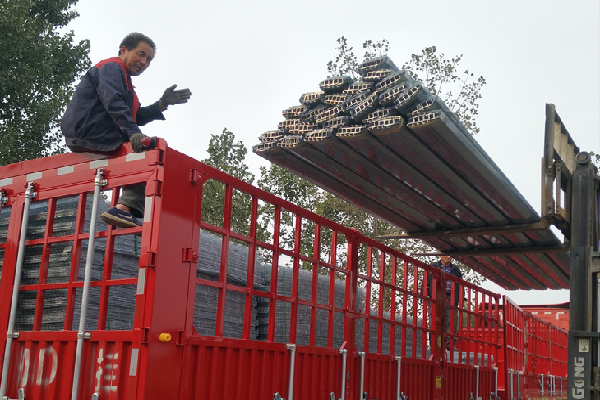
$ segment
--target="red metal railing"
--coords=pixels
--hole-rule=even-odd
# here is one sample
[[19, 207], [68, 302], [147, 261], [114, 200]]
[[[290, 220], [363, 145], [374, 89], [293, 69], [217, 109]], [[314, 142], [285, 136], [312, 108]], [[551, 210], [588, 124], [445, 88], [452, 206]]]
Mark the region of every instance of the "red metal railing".
[[567, 364], [568, 334], [563, 330], [549, 323], [528, 313], [526, 317], [528, 341], [529, 345], [528, 350], [528, 358], [527, 373], [528, 383], [527, 388], [529, 396], [538, 397], [562, 397], [566, 396], [566, 388], [562, 378], [567, 376]]
[[[126, 399], [178, 398], [182, 399], [273, 398], [277, 393], [284, 399], [344, 398], [395, 399], [403, 392], [411, 399], [436, 399], [489, 398], [505, 375], [496, 369], [503, 358], [514, 371], [528, 371], [524, 319], [517, 307], [506, 301], [511, 318], [505, 323], [506, 349], [502, 348], [500, 296], [450, 276], [349, 229], [325, 219], [168, 148], [161, 142], [158, 148], [141, 154], [120, 153], [110, 159], [91, 155], [63, 155], [0, 168], [0, 189], [7, 200], [0, 208], [0, 304], [11, 303], [25, 183], [34, 182], [37, 194], [31, 209], [35, 212], [25, 240], [26, 268], [19, 294], [21, 320], [12, 343], [11, 367], [6, 379], [8, 396], [15, 399], [19, 388], [38, 400], [71, 398], [72, 387], [77, 398]], [[116, 229], [98, 223], [85, 335], [78, 338], [79, 309], [84, 286], [82, 269], [90, 236], [88, 227], [90, 196], [98, 168], [102, 168], [106, 180], [104, 208], [114, 205], [122, 186], [146, 181], [146, 211], [142, 228]], [[536, 375], [549, 363], [555, 376], [564, 366], [566, 342], [548, 338], [541, 326], [536, 332], [540, 347], [551, 346], [550, 353], [539, 352]], [[83, 339], [82, 366], [79, 376], [75, 371], [76, 342]], [[0, 331], [8, 331], [9, 311], [0, 307]], [[432, 276], [431, 296], [423, 287], [428, 275]], [[8, 348], [6, 338], [0, 350]], [[452, 291], [446, 292], [448, 279]]]
[[504, 298], [504, 333], [503, 337], [505, 356], [500, 365], [506, 372], [505, 377], [501, 377], [500, 386], [508, 399], [523, 397], [530, 398], [566, 398], [567, 355], [568, 333], [563, 330], [524, 311], [507, 298]]
[[506, 370], [506, 374], [501, 376], [499, 386], [504, 389], [507, 399], [512, 399], [519, 398], [524, 391], [525, 377], [527, 362], [527, 353], [526, 348], [528, 345], [526, 333], [526, 315], [518, 306], [505, 297], [503, 311], [504, 327], [504, 370]]

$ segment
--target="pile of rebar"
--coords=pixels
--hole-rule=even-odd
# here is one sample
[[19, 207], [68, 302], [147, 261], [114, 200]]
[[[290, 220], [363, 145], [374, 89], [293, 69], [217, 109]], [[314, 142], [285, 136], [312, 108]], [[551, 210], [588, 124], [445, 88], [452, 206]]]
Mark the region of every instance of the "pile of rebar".
[[[560, 242], [550, 230], [526, 229], [540, 220], [538, 215], [475, 140], [453, 112], [407, 71], [398, 69], [388, 57], [379, 57], [364, 62], [358, 69], [361, 79], [354, 81], [348, 76], [331, 76], [320, 83], [320, 90], [303, 94], [299, 100], [300, 104], [285, 109], [277, 129], [263, 133], [253, 152], [363, 209], [397, 226], [410, 236], [421, 238], [440, 251], [456, 254], [456, 258], [505, 288], [514, 289], [568, 288], [568, 254], [559, 249]], [[502, 233], [494, 228], [519, 225], [524, 227], [521, 233]], [[519, 249], [527, 249], [526, 253], [517, 253]]]

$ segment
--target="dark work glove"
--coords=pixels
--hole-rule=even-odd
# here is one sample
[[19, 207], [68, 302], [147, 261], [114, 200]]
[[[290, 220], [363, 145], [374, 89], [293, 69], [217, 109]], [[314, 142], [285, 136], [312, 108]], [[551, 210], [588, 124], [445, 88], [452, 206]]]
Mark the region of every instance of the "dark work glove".
[[174, 90], [178, 85], [173, 85], [164, 91], [163, 95], [160, 99], [160, 101], [166, 110], [169, 105], [186, 103], [191, 96], [192, 92], [188, 89]]
[[141, 133], [136, 133], [131, 136], [130, 137], [130, 141], [134, 152], [139, 153], [144, 151], [145, 147], [143, 143], [143, 139], [148, 137], [147, 136]]

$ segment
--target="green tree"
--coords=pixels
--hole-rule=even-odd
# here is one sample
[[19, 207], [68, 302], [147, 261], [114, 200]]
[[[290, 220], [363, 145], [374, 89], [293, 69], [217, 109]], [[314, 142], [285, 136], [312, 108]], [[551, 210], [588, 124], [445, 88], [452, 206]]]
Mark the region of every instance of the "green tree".
[[[247, 149], [241, 141], [236, 142], [234, 134], [225, 127], [220, 135], [211, 135], [208, 150], [209, 157], [202, 162], [248, 183], [252, 184], [255, 178], [245, 163]], [[226, 183], [211, 179], [204, 183], [203, 190], [202, 213], [202, 220], [216, 226], [225, 227], [225, 206]], [[232, 196], [232, 206], [230, 225], [232, 230], [244, 234], [249, 235], [251, 211], [251, 197], [247, 194], [233, 189]]]
[[481, 97], [481, 89], [487, 82], [483, 76], [477, 77], [466, 68], [462, 73], [460, 65], [463, 55], [456, 55], [448, 59], [443, 53], [438, 53], [435, 45], [422, 50], [420, 54], [413, 54], [410, 61], [403, 65], [403, 69], [410, 70], [414, 78], [422, 80], [433, 94], [439, 96], [454, 113], [469, 132], [475, 136], [480, 130], [476, 123], [479, 110], [479, 101]]
[[[315, 210], [314, 203], [320, 203], [323, 192], [317, 186], [274, 164], [268, 167], [260, 166], [260, 177], [257, 183], [258, 187], [294, 204], [311, 211]], [[294, 243], [294, 215], [284, 209], [280, 217], [280, 227], [279, 238], [280, 244], [289, 249], [293, 249]], [[259, 211], [260, 215], [259, 223], [262, 235], [261, 240], [268, 241], [274, 231], [274, 209], [265, 204]], [[308, 240], [314, 232], [314, 225], [303, 220], [301, 236], [306, 239], [301, 242], [301, 254], [312, 255], [313, 246], [312, 241]], [[265, 260], [269, 260], [268, 255], [264, 255]]]
[[[359, 78], [358, 68], [360, 64], [353, 48], [348, 43], [348, 39], [342, 36], [336, 40], [338, 44], [336, 48], [338, 54], [334, 60], [330, 60], [327, 64], [327, 69], [331, 77], [332, 76], [350, 76], [355, 79]], [[387, 55], [389, 48], [389, 41], [386, 39], [377, 41], [369, 40], [364, 41], [362, 46], [365, 51], [363, 56], [363, 60], [367, 60], [376, 57]]]
[[310, 210], [314, 209], [313, 205], [318, 198], [322, 191], [315, 185], [301, 178], [285, 169], [271, 163], [268, 167], [260, 166], [260, 177], [257, 183], [258, 187], [303, 208]]
[[353, 47], [349, 46], [347, 39], [343, 36], [337, 39], [338, 45], [336, 49], [338, 53], [334, 60], [330, 60], [327, 64], [327, 69], [331, 75], [342, 76], [350, 76], [354, 78], [358, 78], [358, 68], [359, 64], [357, 56], [354, 53]]
[[[476, 123], [479, 109], [479, 101], [481, 97], [481, 91], [486, 82], [483, 76], [477, 77], [466, 68], [463, 72], [460, 65], [463, 55], [456, 55], [448, 59], [444, 53], [438, 53], [436, 45], [422, 49], [421, 54], [412, 54], [411, 59], [401, 67], [410, 70], [414, 78], [422, 81], [433, 94], [439, 96], [456, 115], [471, 134], [477, 134], [480, 130]], [[337, 39], [338, 46], [336, 48], [338, 55], [332, 60], [327, 63], [327, 69], [330, 75], [347, 75], [355, 78], [359, 77], [357, 70], [360, 64], [353, 48], [348, 44], [348, 40], [343, 36]], [[389, 48], [389, 41], [385, 39], [379, 41], [367, 40], [362, 44], [364, 51], [363, 60], [387, 55]]]
[[89, 41], [74, 42], [74, 32], [63, 33], [62, 29], [78, 15], [72, 8], [77, 0], [3, 0], [0, 4], [0, 149], [0, 165], [55, 154], [63, 151], [62, 138], [59, 129], [60, 118], [71, 96], [74, 82], [79, 75], [89, 67]]
[[592, 158], [592, 163], [596, 166], [597, 170], [597, 174], [600, 175], [600, 153], [596, 153], [592, 151], [590, 154]]

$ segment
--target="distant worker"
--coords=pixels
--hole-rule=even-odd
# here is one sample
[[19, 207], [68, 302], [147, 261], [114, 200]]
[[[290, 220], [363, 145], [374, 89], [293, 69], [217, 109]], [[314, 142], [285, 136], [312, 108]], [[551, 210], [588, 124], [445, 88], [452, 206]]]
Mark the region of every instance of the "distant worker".
[[[109, 58], [101, 61], [89, 69], [78, 85], [63, 117], [61, 127], [68, 147], [74, 152], [92, 152], [109, 154], [115, 151], [124, 143], [130, 141], [134, 152], [143, 152], [148, 139], [141, 131], [139, 127], [154, 120], [165, 120], [163, 113], [169, 105], [186, 103], [192, 94], [189, 89], [175, 90], [177, 84], [167, 88], [160, 100], [146, 107], [141, 107], [130, 76], [138, 76], [148, 68], [155, 55], [156, 49], [155, 43], [148, 37], [140, 33], [131, 33], [124, 38], [119, 47], [118, 57]], [[143, 217], [145, 201], [145, 184], [141, 183], [123, 188], [116, 206], [101, 214], [101, 219], [108, 224], [121, 228], [141, 226], [139, 218]], [[156, 143], [156, 138], [151, 138], [152, 142]]]
[[[433, 267], [441, 269], [445, 274], [449, 274], [461, 279], [462, 279], [462, 273], [458, 266], [452, 263], [452, 258], [449, 256], [441, 256], [440, 260], [432, 265]], [[452, 300], [452, 281], [447, 279], [445, 288], [446, 300], [446, 305], [452, 304], [455, 306], [459, 306], [460, 294], [460, 286], [458, 282], [454, 282], [454, 296]], [[457, 312], [452, 312], [453, 310], [449, 307], [445, 307], [445, 333], [450, 333], [451, 323], [451, 319], [454, 319], [454, 335], [456, 335], [458, 331], [458, 325]], [[432, 276], [430, 273], [427, 278], [427, 296], [432, 298]], [[450, 350], [450, 337], [446, 335], [446, 349]], [[455, 337], [454, 344], [457, 341]]]

